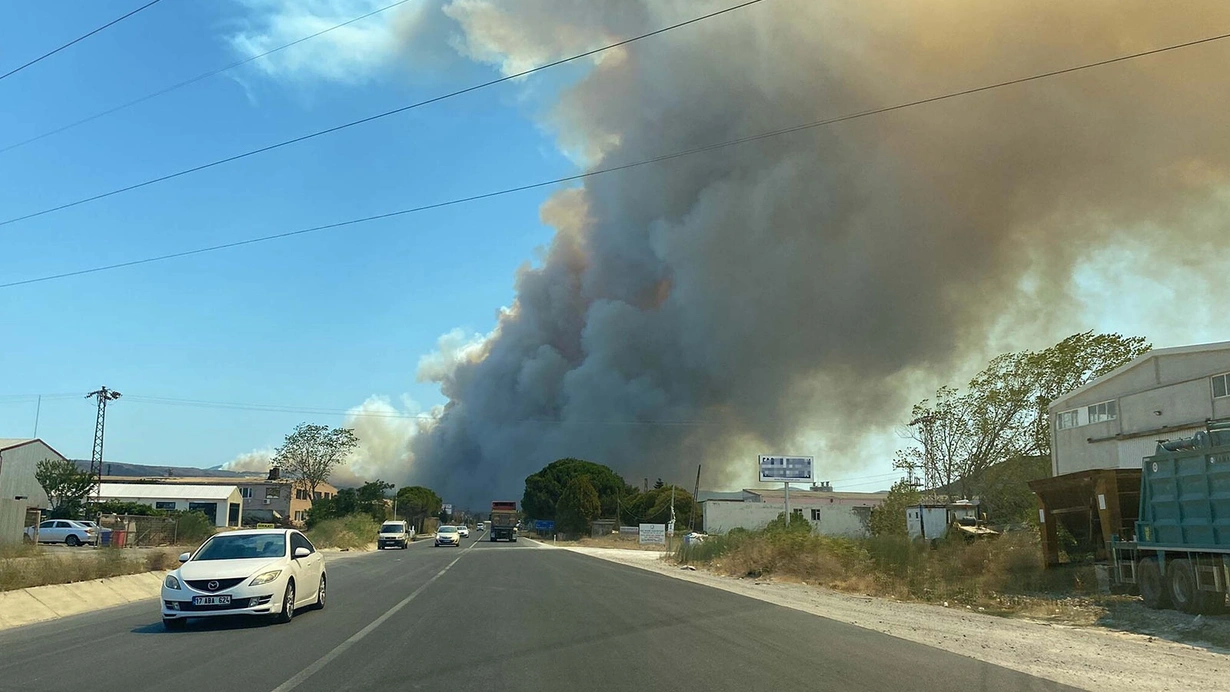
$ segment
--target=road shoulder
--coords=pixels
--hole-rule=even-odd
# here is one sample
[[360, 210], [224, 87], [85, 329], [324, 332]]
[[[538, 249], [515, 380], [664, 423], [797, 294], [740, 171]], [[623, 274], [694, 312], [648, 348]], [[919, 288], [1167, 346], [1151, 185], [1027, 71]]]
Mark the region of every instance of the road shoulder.
[[699, 570], [692, 571], [662, 560], [659, 552], [562, 546], [561, 549], [718, 589], [869, 629], [1068, 685], [1088, 689], [1112, 689], [1132, 685], [1143, 689], [1182, 690], [1220, 687], [1230, 672], [1230, 656], [1200, 647], [1138, 635], [1088, 627], [1076, 627], [986, 615], [964, 610], [833, 592], [802, 584], [732, 578]]

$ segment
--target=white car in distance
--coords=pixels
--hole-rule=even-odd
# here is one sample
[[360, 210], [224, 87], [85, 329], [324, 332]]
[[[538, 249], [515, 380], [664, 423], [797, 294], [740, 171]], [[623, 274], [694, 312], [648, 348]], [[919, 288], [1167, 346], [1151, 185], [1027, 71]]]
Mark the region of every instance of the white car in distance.
[[325, 607], [327, 580], [323, 557], [303, 534], [295, 530], [243, 530], [214, 535], [194, 553], [180, 555], [181, 566], [166, 576], [161, 591], [161, 610], [164, 626], [168, 629], [181, 629], [189, 618], [234, 615], [253, 615], [270, 617], [279, 622], [290, 622], [298, 608], [305, 606]]
[[463, 538], [468, 538], [470, 535], [470, 531], [467, 525], [458, 525], [457, 528], [459, 535]]
[[439, 527], [436, 533], [434, 545], [437, 547], [442, 546], [451, 546], [460, 547], [460, 534], [457, 527], [445, 525]]
[[[84, 544], [97, 544], [99, 535], [98, 528], [74, 520], [57, 519], [41, 522], [37, 528], [37, 542], [42, 543], [63, 543], [69, 546], [76, 546]], [[25, 536], [28, 541], [35, 541], [35, 526], [25, 528]]]

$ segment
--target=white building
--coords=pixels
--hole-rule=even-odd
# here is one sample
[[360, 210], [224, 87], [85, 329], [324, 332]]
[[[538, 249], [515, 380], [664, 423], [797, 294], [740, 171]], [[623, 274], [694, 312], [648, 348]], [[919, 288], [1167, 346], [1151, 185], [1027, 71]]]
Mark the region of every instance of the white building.
[[48, 508], [49, 500], [35, 476], [38, 462], [45, 459], [64, 460], [63, 456], [40, 439], [28, 438], [0, 438], [0, 543], [21, 541], [27, 510]]
[[1153, 454], [1159, 439], [1184, 437], [1202, 429], [1209, 419], [1230, 418], [1230, 342], [1215, 343], [1153, 350], [1093, 381], [1054, 400], [1049, 408], [1052, 431], [1052, 472], [1057, 475], [1092, 469], [1119, 468], [1139, 468], [1144, 457]]
[[[888, 493], [837, 492], [830, 490], [797, 490], [792, 488], [789, 496], [791, 514], [808, 519], [816, 533], [835, 536], [862, 537], [869, 535], [868, 525], [871, 509], [883, 502]], [[725, 533], [734, 528], [761, 530], [785, 511], [784, 490], [764, 490], [744, 489], [741, 499], [711, 499], [701, 502], [705, 533], [718, 534]]]
[[100, 485], [99, 497], [102, 502], [112, 500], [150, 505], [157, 509], [183, 511], [199, 511], [211, 519], [216, 526], [223, 527], [230, 526], [237, 527], [241, 525], [243, 500], [239, 488], [234, 485], [198, 485], [162, 483], [117, 483], [105, 482]]

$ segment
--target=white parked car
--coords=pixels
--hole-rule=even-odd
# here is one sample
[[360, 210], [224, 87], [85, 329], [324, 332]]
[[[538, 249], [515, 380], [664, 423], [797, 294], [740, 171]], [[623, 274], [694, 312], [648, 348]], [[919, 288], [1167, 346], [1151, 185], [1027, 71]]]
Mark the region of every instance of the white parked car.
[[434, 545], [438, 547], [442, 545], [460, 547], [460, 534], [455, 526], [440, 526], [436, 533]]
[[161, 591], [163, 625], [169, 629], [180, 629], [189, 618], [225, 615], [251, 615], [268, 616], [279, 622], [290, 622], [298, 607], [309, 606], [323, 608], [326, 601], [326, 574], [323, 557], [301, 532], [289, 529], [270, 529], [233, 531], [212, 536], [193, 554], [186, 553], [180, 556], [181, 566], [166, 576]]
[[461, 525], [457, 527], [459, 533], [461, 537], [466, 538], [470, 537], [470, 531], [468, 527], [469, 526]]
[[[99, 532], [97, 528], [78, 521], [62, 519], [43, 521], [38, 526], [37, 539], [39, 543], [64, 543], [69, 546], [75, 546], [85, 544], [95, 544], [98, 540]], [[35, 527], [26, 527], [25, 532], [27, 540], [34, 541]]]

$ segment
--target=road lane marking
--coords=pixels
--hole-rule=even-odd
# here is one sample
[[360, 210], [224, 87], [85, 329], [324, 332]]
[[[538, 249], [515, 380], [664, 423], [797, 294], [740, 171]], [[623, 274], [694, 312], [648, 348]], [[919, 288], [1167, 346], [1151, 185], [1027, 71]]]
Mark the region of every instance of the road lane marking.
[[428, 587], [443, 575], [462, 558], [464, 554], [479, 544], [475, 541], [448, 564], [427, 581], [406, 597], [362, 629], [347, 639], [309, 666], [277, 687], [271, 692], [288, 692], [296, 688], [347, 650], [360, 641], [416, 598]]

